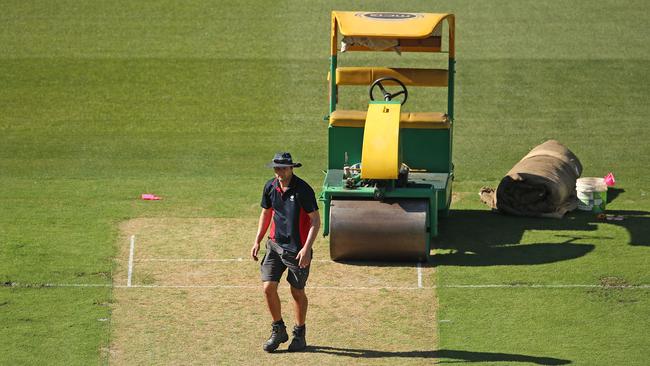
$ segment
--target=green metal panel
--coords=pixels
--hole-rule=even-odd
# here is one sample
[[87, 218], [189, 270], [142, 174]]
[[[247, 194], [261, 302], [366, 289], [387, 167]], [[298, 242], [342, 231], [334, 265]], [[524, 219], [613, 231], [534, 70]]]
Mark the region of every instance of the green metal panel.
[[[400, 148], [403, 162], [413, 169], [424, 169], [430, 172], [442, 172], [447, 173], [451, 172], [450, 165], [450, 137], [451, 131], [446, 129], [414, 129], [402, 128], [400, 132]], [[349, 164], [354, 164], [360, 162], [363, 142], [363, 128], [330, 126], [328, 130], [329, 135], [328, 144], [329, 158], [328, 169], [342, 169], [345, 162], [345, 155], [347, 151]]]
[[444, 191], [439, 189], [437, 199], [438, 201], [437, 206], [439, 211], [443, 211], [447, 212], [450, 208], [452, 192], [453, 173], [448, 176]]
[[453, 135], [454, 113], [454, 107], [455, 77], [455, 58], [449, 58], [448, 71], [448, 110], [447, 114], [452, 124], [450, 131], [449, 142], [449, 171], [453, 173]]
[[413, 169], [423, 169], [430, 172], [450, 173], [450, 130], [444, 129], [410, 129], [404, 128], [400, 130], [400, 144], [402, 151], [403, 162]]
[[347, 151], [348, 161], [350, 165], [361, 162], [361, 156], [363, 141], [363, 128], [347, 127], [339, 127], [329, 126], [328, 150], [329, 154], [328, 159], [328, 169], [342, 169], [345, 162], [345, 154]]
[[455, 58], [449, 58], [448, 67], [448, 109], [447, 113], [450, 119], [453, 121], [454, 115], [454, 93], [455, 87], [454, 89], [455, 77]]

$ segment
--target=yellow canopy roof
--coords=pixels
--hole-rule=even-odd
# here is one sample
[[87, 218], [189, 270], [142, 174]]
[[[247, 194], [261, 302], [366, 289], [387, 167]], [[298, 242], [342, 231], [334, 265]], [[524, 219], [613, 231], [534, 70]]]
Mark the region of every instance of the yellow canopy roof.
[[358, 37], [412, 38], [425, 38], [430, 36], [439, 23], [451, 14], [415, 13], [387, 12], [359, 12], [335, 11], [331, 14], [338, 22], [340, 33], [345, 36]]

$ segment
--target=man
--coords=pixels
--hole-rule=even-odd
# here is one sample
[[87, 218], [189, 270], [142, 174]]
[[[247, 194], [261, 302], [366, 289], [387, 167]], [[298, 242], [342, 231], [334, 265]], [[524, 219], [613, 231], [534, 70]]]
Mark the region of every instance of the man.
[[309, 273], [312, 256], [312, 246], [320, 227], [320, 218], [314, 191], [308, 184], [293, 173], [293, 168], [301, 167], [301, 163], [294, 163], [291, 156], [287, 151], [276, 154], [272, 162], [267, 165], [274, 169], [275, 177], [265, 184], [261, 203], [262, 211], [259, 220], [257, 234], [251, 250], [251, 257], [257, 262], [261, 242], [270, 226], [269, 238], [266, 244], [266, 253], [261, 262], [261, 275], [266, 301], [273, 320], [272, 327], [272, 334], [263, 347], [266, 352], [272, 352], [289, 339], [281, 313], [281, 303], [277, 291], [279, 282], [284, 272], [288, 269], [287, 277], [293, 298], [296, 325], [293, 330], [293, 338], [288, 348], [289, 351], [300, 351], [306, 349], [305, 324], [308, 302], [304, 289]]

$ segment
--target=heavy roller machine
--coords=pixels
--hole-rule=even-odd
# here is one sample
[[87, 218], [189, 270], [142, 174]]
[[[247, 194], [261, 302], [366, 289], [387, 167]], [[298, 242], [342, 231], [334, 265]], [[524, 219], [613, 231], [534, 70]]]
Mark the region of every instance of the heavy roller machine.
[[[453, 175], [452, 146], [454, 87], [454, 14], [358, 12], [333, 11], [331, 19], [331, 60], [329, 76], [329, 90], [328, 167], [321, 196], [324, 203], [324, 235], [330, 235], [330, 255], [333, 260], [429, 261], [432, 239], [438, 232], [438, 217], [447, 215], [450, 207]], [[342, 36], [342, 51], [349, 52], [379, 51], [400, 53], [409, 52], [426, 52], [447, 54], [447, 68], [339, 67], [337, 57], [339, 36]], [[407, 112], [403, 107], [408, 98], [407, 86], [447, 88], [447, 112]], [[370, 101], [366, 111], [337, 109], [340, 86], [369, 86]], [[446, 22], [446, 47], [442, 47], [443, 22]]]

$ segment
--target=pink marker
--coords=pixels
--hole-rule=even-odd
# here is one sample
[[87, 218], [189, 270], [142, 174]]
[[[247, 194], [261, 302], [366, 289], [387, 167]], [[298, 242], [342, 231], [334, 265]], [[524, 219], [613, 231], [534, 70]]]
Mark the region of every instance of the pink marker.
[[153, 194], [142, 194], [141, 197], [142, 200], [160, 200], [161, 198]]

